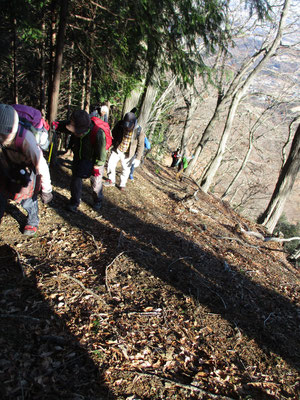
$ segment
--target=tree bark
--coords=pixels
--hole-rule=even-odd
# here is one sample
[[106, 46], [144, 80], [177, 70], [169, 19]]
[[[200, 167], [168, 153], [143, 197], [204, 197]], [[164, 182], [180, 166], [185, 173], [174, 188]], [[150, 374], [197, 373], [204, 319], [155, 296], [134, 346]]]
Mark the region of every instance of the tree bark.
[[18, 89], [18, 83], [17, 74], [18, 76], [17, 67], [17, 22], [15, 18], [14, 17], [13, 24], [13, 101], [16, 105], [18, 102], [18, 96], [19, 98]]
[[86, 67], [84, 67], [83, 72], [82, 81], [82, 85], [81, 102], [81, 109], [83, 110], [85, 105], [86, 91]]
[[[71, 114], [72, 95], [73, 75], [73, 65], [72, 62], [69, 69], [69, 73], [68, 94], [68, 104], [67, 119], [69, 119]], [[74, 42], [72, 42], [71, 47], [72, 52], [74, 49]]]
[[[40, 53], [40, 61], [41, 65], [40, 72], [40, 110], [42, 114], [42, 115], [45, 119], [45, 110], [46, 94], [45, 75], [46, 77], [45, 68], [45, 41], [43, 40], [41, 44]], [[42, 30], [43, 38], [47, 37], [46, 36], [45, 31], [45, 23], [43, 20], [42, 26]]]
[[143, 102], [141, 105], [141, 110], [138, 119], [139, 124], [145, 132], [145, 134], [148, 128], [149, 117], [151, 113], [152, 106], [157, 94], [157, 89], [153, 86], [148, 84], [145, 95], [143, 98]]
[[66, 28], [67, 24], [67, 20], [68, 6], [69, 0], [61, 0], [60, 16], [60, 20], [58, 32], [57, 37], [56, 50], [54, 70], [52, 92], [50, 100], [49, 111], [49, 122], [50, 124], [56, 119], [58, 107], [58, 103], [60, 84], [63, 55]]
[[187, 113], [184, 125], [183, 136], [182, 134], [181, 144], [180, 149], [181, 147], [181, 154], [186, 156], [186, 151], [191, 135], [190, 137], [191, 124], [197, 105], [197, 96], [192, 89], [189, 94], [189, 98], [186, 97], [188, 96], [184, 96], [184, 98], [187, 108]]
[[294, 137], [288, 157], [281, 171], [276, 185], [270, 201], [266, 209], [263, 213], [258, 219], [258, 223], [263, 225], [272, 233], [283, 211], [284, 205], [287, 198], [291, 192], [296, 178], [299, 172], [300, 168], [300, 126], [299, 124]]

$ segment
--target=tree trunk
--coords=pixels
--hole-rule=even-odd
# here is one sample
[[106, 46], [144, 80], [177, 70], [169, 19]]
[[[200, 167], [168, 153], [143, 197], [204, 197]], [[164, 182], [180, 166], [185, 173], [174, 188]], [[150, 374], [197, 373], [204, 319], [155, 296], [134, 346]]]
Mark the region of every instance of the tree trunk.
[[48, 77], [48, 106], [47, 113], [48, 119], [49, 121], [50, 114], [49, 110], [51, 102], [51, 98], [53, 90], [53, 76], [54, 66], [55, 54], [56, 32], [56, 6], [57, 0], [53, 0], [51, 1], [50, 10], [51, 19], [50, 23], [49, 56]]
[[277, 183], [270, 201], [266, 209], [263, 213], [258, 219], [258, 223], [263, 225], [272, 233], [282, 213], [284, 206], [285, 202], [287, 198], [291, 192], [296, 178], [300, 170], [300, 126], [299, 124], [294, 137], [288, 157], [280, 173]]
[[[73, 64], [71, 63], [69, 70], [69, 75], [68, 92], [68, 106], [67, 115], [67, 119], [69, 119], [71, 114], [72, 94], [73, 75]], [[72, 52], [74, 48], [74, 42], [72, 42], [71, 48]]]
[[[40, 110], [42, 114], [42, 115], [45, 119], [45, 107], [46, 97], [45, 76], [46, 76], [45, 69], [45, 40], [43, 40], [41, 45], [40, 54], [40, 61], [41, 65], [40, 72]], [[43, 22], [42, 25], [42, 30], [43, 38], [45, 38], [46, 37], [45, 32], [45, 22]]]
[[17, 104], [19, 99], [18, 98], [19, 96], [18, 92], [17, 65], [17, 22], [15, 18], [13, 21], [13, 101], [16, 105]]
[[84, 67], [83, 72], [82, 81], [82, 85], [81, 102], [81, 109], [83, 110], [85, 105], [86, 89], [86, 67]]
[[89, 113], [90, 108], [91, 96], [92, 78], [92, 74], [93, 62], [89, 59], [87, 59], [87, 75], [86, 84], [85, 97], [84, 110]]
[[64, 45], [67, 22], [68, 4], [69, 0], [61, 0], [60, 17], [59, 28], [57, 36], [56, 50], [54, 71], [52, 93], [50, 101], [49, 110], [49, 122], [50, 124], [56, 119], [58, 107], [58, 103], [60, 84]]
[[225, 125], [221, 139], [219, 143], [218, 149], [214, 157], [201, 180], [200, 185], [202, 189], [206, 194], [209, 189], [210, 185], [211, 185], [223, 158], [223, 155], [225, 151], [227, 142], [231, 132], [231, 129], [237, 107], [244, 92], [244, 90], [235, 95], [230, 107], [227, 117]]
[[[239, 178], [241, 174], [245, 168], [247, 164], [251, 153], [253, 148], [253, 136], [254, 132], [250, 132], [249, 138], [249, 142], [248, 149], [241, 165], [236, 174], [232, 180], [223, 194], [221, 198], [224, 199], [229, 195], [231, 189], [235, 183]], [[232, 199], [228, 202], [231, 203]]]
[[186, 156], [186, 151], [189, 141], [190, 137], [191, 139], [190, 132], [191, 124], [197, 105], [197, 96], [195, 95], [193, 90], [192, 90], [189, 95], [189, 99], [185, 96], [184, 95], [185, 102], [187, 106], [187, 113], [184, 125], [183, 135], [182, 136], [180, 150], [181, 148], [181, 154]]
[[142, 88], [139, 87], [139, 88], [133, 90], [130, 95], [126, 97], [123, 104], [122, 115], [123, 116], [128, 112], [130, 112], [133, 108], [138, 106], [140, 97], [141, 95]]
[[141, 126], [145, 133], [147, 132], [149, 119], [151, 112], [152, 106], [157, 94], [157, 89], [153, 86], [148, 84], [147, 89], [145, 95], [143, 98], [143, 102], [141, 105], [141, 110], [138, 119], [139, 125]]

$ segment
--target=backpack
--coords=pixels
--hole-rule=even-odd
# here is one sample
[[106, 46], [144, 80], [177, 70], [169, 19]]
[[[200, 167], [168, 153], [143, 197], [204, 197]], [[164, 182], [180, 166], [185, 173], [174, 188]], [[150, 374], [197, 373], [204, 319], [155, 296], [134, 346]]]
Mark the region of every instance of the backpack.
[[21, 148], [25, 136], [23, 132], [25, 130], [23, 129], [31, 131], [34, 135], [38, 144], [42, 150], [46, 151], [48, 148], [50, 143], [49, 136], [49, 132], [48, 132], [50, 128], [48, 123], [43, 119], [40, 111], [32, 107], [20, 104], [16, 104], [11, 106], [17, 111], [19, 118], [19, 124], [18, 133], [16, 139], [16, 144], [18, 148]]
[[94, 125], [91, 132], [91, 143], [94, 144], [95, 144], [96, 139], [96, 135], [100, 127], [103, 131], [104, 131], [106, 139], [106, 150], [107, 150], [111, 147], [112, 143], [112, 136], [110, 128], [108, 123], [104, 121], [97, 117], [92, 117], [91, 120], [93, 121]]
[[146, 150], [150, 150], [151, 148], [151, 144], [147, 137], [145, 135], [144, 145], [146, 149]]

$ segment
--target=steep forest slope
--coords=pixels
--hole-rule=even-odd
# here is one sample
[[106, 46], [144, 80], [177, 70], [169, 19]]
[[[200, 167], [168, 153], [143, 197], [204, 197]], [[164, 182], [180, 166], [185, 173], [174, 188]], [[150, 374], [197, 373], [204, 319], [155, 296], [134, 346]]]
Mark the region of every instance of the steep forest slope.
[[40, 205], [41, 224], [37, 237], [24, 239], [19, 229], [24, 223], [22, 208], [10, 204], [0, 226], [1, 288], [0, 341], [2, 354], [0, 358], [1, 398], [8, 399], [253, 399], [297, 399], [299, 395], [300, 340], [299, 319], [299, 273], [287, 260], [281, 244], [265, 242], [255, 236], [242, 234], [242, 230], [264, 233], [261, 227], [246, 220], [211, 194], [205, 195], [191, 180], [175, 181], [175, 170], [148, 160], [135, 171], [135, 181], [128, 183], [126, 192], [122, 192], [116, 187], [104, 189], [105, 202], [100, 215], [91, 209], [91, 190], [86, 186], [79, 213], [66, 212], [65, 205], [69, 197], [70, 161], [65, 155], [52, 173], [55, 200], [48, 206]]

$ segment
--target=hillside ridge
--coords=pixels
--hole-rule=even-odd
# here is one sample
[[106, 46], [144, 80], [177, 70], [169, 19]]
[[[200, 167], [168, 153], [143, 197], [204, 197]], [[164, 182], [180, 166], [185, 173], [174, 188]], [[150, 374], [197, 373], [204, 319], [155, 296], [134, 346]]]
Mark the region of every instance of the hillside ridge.
[[79, 211], [75, 214], [66, 211], [65, 205], [69, 197], [70, 161], [65, 155], [52, 173], [54, 199], [50, 206], [40, 205], [41, 226], [36, 238], [24, 238], [18, 229], [25, 219], [21, 209], [11, 203], [0, 227], [2, 260], [0, 277], [1, 297], [1, 346], [4, 350], [1, 360], [3, 384], [0, 393], [4, 399], [38, 398], [107, 399], [296, 399], [299, 393], [300, 344], [299, 339], [299, 273], [287, 260], [281, 244], [263, 241], [253, 236], [245, 236], [236, 226], [266, 235], [263, 228], [239, 215], [212, 194], [205, 194], [190, 180], [176, 181], [174, 170], [151, 160], [135, 170], [135, 182], [129, 182], [124, 193], [116, 187], [104, 188], [104, 203], [100, 215], [91, 208], [91, 193], [87, 184]]

